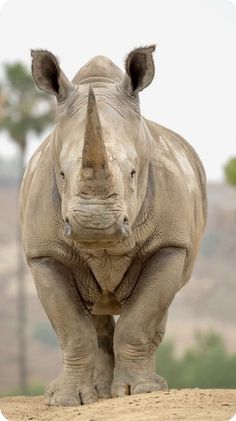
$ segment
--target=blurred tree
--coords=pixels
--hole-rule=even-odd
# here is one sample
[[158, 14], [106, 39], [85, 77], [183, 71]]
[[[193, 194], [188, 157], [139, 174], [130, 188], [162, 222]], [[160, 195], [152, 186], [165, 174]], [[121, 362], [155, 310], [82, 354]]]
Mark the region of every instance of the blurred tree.
[[52, 124], [53, 116], [52, 104], [50, 101], [49, 96], [37, 90], [28, 69], [21, 63], [16, 63], [14, 64], [6, 64], [4, 67], [4, 77], [0, 84], [0, 130], [4, 130], [8, 133], [10, 137], [19, 147], [24, 156], [27, 144], [27, 139], [29, 134], [32, 133], [39, 135], [44, 131], [47, 126]]
[[[41, 134], [47, 126], [52, 124], [54, 114], [50, 97], [37, 90], [28, 69], [22, 63], [18, 62], [13, 64], [7, 64], [4, 66], [3, 77], [0, 83], [0, 130], [6, 132], [12, 141], [13, 141], [19, 146], [19, 182], [20, 184], [24, 169], [26, 148], [29, 135], [33, 133], [37, 135]], [[19, 352], [18, 356], [19, 360], [20, 380], [20, 387], [23, 394], [27, 387], [26, 340], [26, 298], [24, 274], [24, 260], [22, 255], [20, 231], [18, 227], [17, 234], [18, 249], [17, 268], [18, 300], [18, 332]]]
[[228, 182], [229, 183], [235, 186], [236, 186], [236, 156], [235, 158], [231, 158], [227, 163], [224, 168], [224, 171], [226, 179]]

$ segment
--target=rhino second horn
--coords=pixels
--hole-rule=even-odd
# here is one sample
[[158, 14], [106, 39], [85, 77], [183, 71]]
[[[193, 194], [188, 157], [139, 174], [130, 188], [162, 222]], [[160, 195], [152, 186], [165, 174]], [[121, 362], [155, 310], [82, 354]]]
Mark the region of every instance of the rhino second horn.
[[103, 137], [101, 123], [99, 117], [95, 96], [93, 89], [90, 84], [89, 90], [87, 110], [86, 121], [82, 159], [82, 168], [84, 169], [91, 168], [96, 171], [102, 169], [108, 172], [107, 155]]

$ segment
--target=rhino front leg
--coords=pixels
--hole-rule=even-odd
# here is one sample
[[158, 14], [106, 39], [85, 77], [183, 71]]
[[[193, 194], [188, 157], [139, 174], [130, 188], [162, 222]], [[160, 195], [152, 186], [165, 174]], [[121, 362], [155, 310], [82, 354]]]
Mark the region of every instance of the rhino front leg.
[[156, 329], [155, 327], [155, 334], [153, 339], [149, 348], [149, 356], [150, 366], [149, 366], [151, 371], [155, 371], [156, 367], [156, 351], [162, 341], [163, 338], [165, 333], [167, 321], [167, 312]]
[[111, 398], [111, 384], [113, 379], [114, 365], [113, 338], [115, 324], [113, 316], [104, 315], [93, 315], [93, 320], [96, 330], [97, 334], [98, 346], [98, 352], [95, 367], [95, 372], [94, 377], [95, 381], [95, 385], [99, 398]]
[[175, 248], [164, 248], [151, 257], [145, 265], [130, 299], [125, 304], [115, 330], [114, 341], [115, 363], [114, 377], [112, 385], [112, 397], [130, 394], [149, 392], [168, 388], [165, 380], [155, 373], [153, 361], [153, 355], [162, 338], [164, 330], [163, 329], [168, 308], [176, 293], [180, 289], [183, 277], [183, 273], [186, 254], [186, 250]]
[[73, 406], [95, 402], [97, 399], [97, 394], [94, 385], [94, 370], [97, 353], [97, 343], [96, 332], [93, 323], [80, 298], [76, 288], [71, 272], [63, 265], [51, 258], [43, 258], [30, 261], [30, 264], [38, 294], [45, 311], [50, 320], [53, 327], [57, 334], [63, 353], [63, 360], [64, 364], [62, 374], [54, 381], [50, 384], [46, 393], [47, 401], [48, 405], [56, 405]]

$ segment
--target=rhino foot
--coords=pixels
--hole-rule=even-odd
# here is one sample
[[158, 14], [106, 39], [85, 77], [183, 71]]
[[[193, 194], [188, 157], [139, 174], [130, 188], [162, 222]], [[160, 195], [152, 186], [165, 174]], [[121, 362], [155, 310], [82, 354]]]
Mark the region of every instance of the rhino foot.
[[56, 379], [55, 381], [51, 382], [46, 391], [45, 396], [46, 400], [46, 404], [50, 406], [77, 406], [82, 404], [86, 404], [93, 403], [97, 401], [97, 393], [94, 387], [79, 387], [78, 382], [67, 378], [63, 375]]
[[155, 391], [168, 390], [168, 388], [166, 380], [157, 374], [150, 372], [135, 372], [131, 371], [121, 372], [118, 371], [115, 375], [112, 385], [112, 397], [119, 397], [127, 395], [131, 395], [141, 393], [149, 393]]

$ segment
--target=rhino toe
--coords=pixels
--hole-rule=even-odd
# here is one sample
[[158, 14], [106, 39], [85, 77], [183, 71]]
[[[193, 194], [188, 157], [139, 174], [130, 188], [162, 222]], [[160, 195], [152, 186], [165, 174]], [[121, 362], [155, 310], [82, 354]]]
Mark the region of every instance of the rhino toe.
[[46, 396], [46, 404], [49, 406], [76, 406], [81, 405], [81, 401], [79, 397], [75, 395], [62, 394], [58, 393], [54, 393], [50, 396]]
[[155, 382], [151, 381], [141, 381], [137, 383], [131, 387], [131, 392], [130, 394], [149, 393], [151, 392], [163, 390], [168, 390], [168, 386], [166, 380], [163, 378], [159, 376], [157, 377], [159, 377], [158, 381]]
[[88, 404], [93, 403], [97, 401], [98, 397], [97, 393], [95, 389], [90, 389], [85, 391], [81, 390], [80, 393], [81, 403], [84, 404]]
[[104, 399], [108, 399], [111, 398], [111, 386], [106, 384], [97, 384], [96, 387], [97, 392], [98, 396], [98, 398]]
[[130, 394], [130, 388], [128, 384], [114, 384], [112, 387], [112, 397], [122, 397]]

